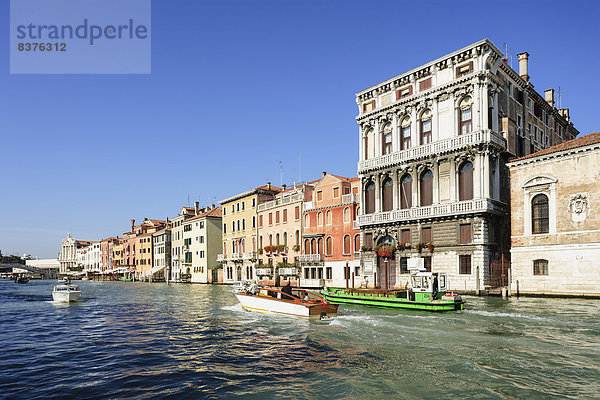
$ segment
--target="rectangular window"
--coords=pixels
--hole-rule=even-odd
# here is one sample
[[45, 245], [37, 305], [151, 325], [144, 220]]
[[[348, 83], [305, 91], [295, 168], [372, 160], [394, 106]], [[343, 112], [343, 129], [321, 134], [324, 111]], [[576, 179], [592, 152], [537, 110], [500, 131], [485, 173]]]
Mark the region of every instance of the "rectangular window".
[[199, 228], [202, 229], [204, 228], [204, 221], [201, 221], [199, 224]]
[[374, 110], [376, 107], [376, 101], [374, 100], [371, 101], [366, 103], [363, 103], [363, 113], [365, 113]]
[[421, 145], [423, 145], [431, 142], [432, 130], [432, 128], [431, 119], [429, 119], [421, 121]]
[[548, 261], [543, 259], [533, 260], [533, 274], [536, 275], [548, 275]]
[[396, 100], [412, 95], [412, 85], [401, 89], [400, 89], [396, 91]]
[[287, 221], [287, 209], [284, 209], [283, 212], [282, 219], [283, 223], [286, 223]]
[[275, 220], [276, 224], [279, 224], [280, 222], [280, 212], [278, 211], [276, 211], [275, 216]]
[[411, 139], [410, 124], [409, 126], [403, 127], [402, 128], [402, 137], [401, 146], [403, 150], [406, 149], [410, 148], [411, 143]]
[[295, 208], [295, 220], [299, 220], [300, 218], [300, 208], [301, 207], [297, 206]]
[[432, 242], [432, 228], [430, 227], [425, 227], [427, 228], [422, 228], [422, 232], [421, 239], [422, 242]]
[[409, 272], [407, 267], [407, 263], [408, 257], [401, 257], [400, 260], [400, 273], [403, 274], [408, 274]]
[[333, 190], [333, 196], [334, 198], [338, 198], [340, 195], [340, 189], [339, 187], [335, 187]]
[[187, 238], [185, 239], [184, 240], [184, 245], [191, 245], [191, 238]]
[[471, 224], [461, 224], [460, 227], [460, 243], [470, 243], [471, 241], [471, 234], [472, 230], [471, 228]]
[[332, 267], [326, 267], [326, 279], [330, 279], [329, 280], [333, 279], [332, 276]]
[[204, 243], [204, 236], [200, 236], [199, 239], [199, 243]]
[[205, 256], [205, 252], [204, 251], [200, 251], [200, 258], [204, 258]]
[[365, 236], [365, 246], [370, 247], [374, 246], [373, 245], [373, 234], [371, 233], [366, 233]]
[[466, 109], [460, 110], [460, 134], [467, 134], [471, 132], [472, 132], [472, 119], [471, 108]]
[[432, 257], [430, 256], [425, 256], [424, 258], [423, 256], [424, 262], [424, 267], [427, 272], [431, 272], [432, 270]]
[[188, 232], [191, 231], [192, 227], [191, 224], [188, 224], [184, 226], [184, 232]]
[[259, 227], [262, 227], [263, 225], [263, 217], [261, 214], [259, 217]]
[[431, 77], [419, 82], [419, 90], [422, 91], [426, 90], [432, 87], [432, 79]]
[[401, 241], [404, 243], [411, 243], [411, 240], [410, 229], [404, 229], [402, 230], [401, 231]]
[[322, 201], [323, 197], [323, 192], [321, 191], [317, 191], [317, 201]]
[[459, 273], [462, 274], [470, 275], [471, 273], [471, 255], [460, 255], [459, 258]]
[[470, 62], [466, 64], [458, 67], [456, 69], [456, 78], [466, 75], [472, 72], [473, 68], [473, 62]]
[[271, 225], [273, 224], [273, 217], [272, 213], [269, 213], [268, 215], [269, 219], [268, 217], [269, 221], [268, 220], [270, 226]]

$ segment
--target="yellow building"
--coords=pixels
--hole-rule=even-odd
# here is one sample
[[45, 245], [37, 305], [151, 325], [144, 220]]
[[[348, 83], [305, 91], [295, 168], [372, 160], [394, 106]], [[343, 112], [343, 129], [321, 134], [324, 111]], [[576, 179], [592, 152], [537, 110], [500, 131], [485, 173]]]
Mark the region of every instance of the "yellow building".
[[223, 237], [222, 254], [217, 255], [217, 261], [223, 264], [223, 279], [225, 283], [231, 283], [244, 279], [255, 279], [255, 265], [257, 261], [258, 235], [257, 206], [261, 203], [272, 200], [282, 190], [269, 183], [223, 200], [220, 202], [223, 207], [222, 211]]

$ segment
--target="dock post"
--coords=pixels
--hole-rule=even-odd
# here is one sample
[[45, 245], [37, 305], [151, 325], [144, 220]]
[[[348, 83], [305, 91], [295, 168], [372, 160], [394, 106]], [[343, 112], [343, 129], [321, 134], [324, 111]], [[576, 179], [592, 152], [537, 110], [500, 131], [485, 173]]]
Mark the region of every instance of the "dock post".
[[354, 278], [355, 276], [353, 271], [352, 273], [352, 287], [354, 290], [355, 285], [354, 287]]
[[480, 294], [480, 287], [479, 270], [479, 266], [477, 266], [476, 269], [476, 289], [475, 291], [477, 296], [481, 295]]
[[507, 292], [508, 297], [511, 297], [511, 283], [512, 281], [511, 270], [512, 269], [508, 268], [507, 273], [508, 273], [508, 277]]

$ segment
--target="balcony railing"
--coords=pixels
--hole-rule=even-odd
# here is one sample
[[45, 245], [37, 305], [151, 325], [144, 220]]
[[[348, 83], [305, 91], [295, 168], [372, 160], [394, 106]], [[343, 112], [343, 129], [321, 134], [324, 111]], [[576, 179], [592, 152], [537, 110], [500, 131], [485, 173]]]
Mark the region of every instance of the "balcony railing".
[[298, 257], [298, 261], [302, 263], [315, 262], [322, 262], [324, 258], [322, 254], [306, 254], [304, 255], [299, 255]]
[[410, 220], [466, 214], [476, 212], [490, 212], [494, 211], [505, 212], [505, 206], [500, 203], [487, 199], [477, 199], [471, 200], [427, 206], [376, 213], [358, 216], [358, 225], [363, 226], [373, 224], [395, 222]]
[[361, 174], [376, 169], [407, 162], [413, 160], [455, 151], [464, 148], [468, 145], [473, 146], [482, 143], [487, 143], [491, 142], [498, 145], [502, 148], [506, 148], [506, 142], [502, 136], [489, 130], [482, 130], [471, 133], [441, 140], [408, 149], [377, 157], [358, 162], [358, 173]]
[[256, 275], [261, 276], [265, 276], [272, 275], [273, 268], [257, 268], [256, 271]]
[[248, 252], [245, 254], [245, 258], [248, 259], [253, 260], [251, 259], [256, 259], [257, 257], [257, 252]]
[[348, 203], [359, 202], [359, 200], [358, 195], [354, 193], [352, 193], [348, 194], [342, 195], [342, 203], [344, 204]]
[[258, 205], [257, 211], [263, 211], [274, 207], [288, 204], [296, 202], [302, 201], [303, 198], [302, 193], [298, 193], [288, 196], [269, 201]]
[[288, 267], [284, 268], [279, 268], [278, 270], [278, 274], [281, 275], [289, 276], [292, 275], [297, 275], [298, 273], [298, 272], [297, 268], [293, 267]]
[[326, 284], [324, 279], [300, 279], [300, 285], [301, 287], [314, 288], [322, 287]]
[[232, 253], [231, 258], [231, 259], [235, 260], [242, 259], [243, 255], [243, 253], [235, 252], [237, 253]]
[[225, 260], [225, 255], [223, 254], [217, 254], [217, 262], [221, 262]]

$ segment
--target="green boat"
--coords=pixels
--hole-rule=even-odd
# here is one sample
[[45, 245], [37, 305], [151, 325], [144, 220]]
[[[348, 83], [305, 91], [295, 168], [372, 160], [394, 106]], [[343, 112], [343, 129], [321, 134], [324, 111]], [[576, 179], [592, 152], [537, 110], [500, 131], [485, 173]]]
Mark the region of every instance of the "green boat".
[[446, 287], [447, 281], [446, 273], [419, 272], [411, 276], [411, 287], [404, 290], [329, 288], [325, 287], [321, 292], [327, 301], [337, 304], [354, 304], [379, 307], [396, 308], [432, 311], [446, 311], [463, 310], [465, 300], [459, 295], [448, 292]]

